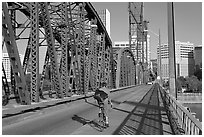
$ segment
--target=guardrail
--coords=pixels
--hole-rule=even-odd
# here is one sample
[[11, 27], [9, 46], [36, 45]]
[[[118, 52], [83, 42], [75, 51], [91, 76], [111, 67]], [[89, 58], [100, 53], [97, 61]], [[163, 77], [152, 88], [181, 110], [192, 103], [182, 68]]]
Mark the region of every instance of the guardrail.
[[202, 126], [201, 122], [200, 122], [189, 112], [170, 94], [165, 91], [162, 87], [160, 87], [160, 91], [166, 108], [168, 110], [168, 114], [169, 120], [173, 130], [174, 130], [175, 134], [179, 134], [194, 135], [202, 135]]

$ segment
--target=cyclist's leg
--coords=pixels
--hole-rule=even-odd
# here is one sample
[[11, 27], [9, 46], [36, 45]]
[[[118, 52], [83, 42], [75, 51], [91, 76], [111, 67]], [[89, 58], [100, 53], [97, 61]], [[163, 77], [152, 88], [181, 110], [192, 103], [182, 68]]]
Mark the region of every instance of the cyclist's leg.
[[108, 111], [108, 107], [109, 103], [108, 105], [108, 99], [105, 99], [104, 102], [104, 108], [105, 122], [108, 127], [109, 125], [108, 117], [109, 117]]
[[99, 122], [102, 122], [103, 120], [103, 104], [99, 101], [98, 103], [99, 107], [99, 111], [98, 115], [99, 119]]

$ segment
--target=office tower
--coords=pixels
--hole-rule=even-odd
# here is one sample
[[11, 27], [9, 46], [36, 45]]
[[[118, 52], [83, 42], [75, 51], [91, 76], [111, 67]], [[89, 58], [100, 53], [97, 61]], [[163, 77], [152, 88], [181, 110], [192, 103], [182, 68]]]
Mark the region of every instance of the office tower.
[[[193, 75], [194, 71], [194, 58], [193, 56], [194, 46], [192, 43], [188, 42], [184, 42], [176, 41], [175, 44], [175, 49], [176, 67], [176, 77], [182, 76], [185, 77]], [[168, 44], [162, 44], [161, 47], [161, 61], [162, 65], [161, 66], [162, 78], [167, 81], [169, 77], [169, 57]], [[159, 47], [157, 47], [157, 59], [159, 56]]]
[[200, 69], [202, 69], [202, 45], [198, 45], [200, 46], [195, 46], [194, 50], [194, 54], [195, 66], [199, 68]]
[[109, 13], [108, 9], [103, 9], [105, 10], [101, 10], [97, 12], [104, 25], [106, 28], [106, 30], [109, 35], [110, 38], [110, 11]]

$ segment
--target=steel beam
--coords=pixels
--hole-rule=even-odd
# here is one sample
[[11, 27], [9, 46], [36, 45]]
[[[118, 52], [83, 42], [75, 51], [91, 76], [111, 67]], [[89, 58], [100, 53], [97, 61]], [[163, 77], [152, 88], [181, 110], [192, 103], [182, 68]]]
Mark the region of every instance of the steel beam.
[[[135, 85], [136, 77], [135, 69], [136, 67], [136, 62], [134, 58], [134, 56], [131, 50], [129, 49], [131, 48], [123, 48], [125, 49], [120, 49], [117, 53], [117, 63], [116, 80], [116, 88], [122, 87], [130, 85], [130, 83], [134, 83], [132, 84]], [[135, 76], [132, 76], [128, 77], [129, 74], [130, 76], [130, 74]], [[130, 68], [133, 68], [133, 70], [132, 72]], [[129, 78], [131, 77], [131, 79]]]
[[78, 68], [79, 72], [79, 89], [78, 89], [80, 94], [84, 94], [84, 74], [85, 70], [84, 72], [85, 62], [85, 47], [84, 43], [85, 39], [85, 23], [84, 25], [85, 18], [84, 3], [80, 3], [78, 9], [79, 7], [78, 12], [78, 21], [79, 21], [77, 25], [77, 53], [79, 53], [76, 59], [78, 63], [79, 69]]
[[105, 56], [105, 82], [107, 83], [107, 87], [110, 88], [111, 84], [110, 79], [111, 74], [110, 76], [110, 68], [111, 68], [110, 64], [111, 66], [110, 61], [110, 47], [107, 46]]
[[171, 94], [176, 98], [177, 98], [176, 89], [176, 67], [175, 62], [176, 64], [175, 51], [175, 41], [174, 24], [174, 11], [173, 2], [168, 2], [167, 5], [167, 9], [168, 25], [168, 38], [169, 54], [169, 82], [170, 94]]
[[59, 67], [57, 63], [57, 56], [55, 47], [53, 34], [51, 26], [50, 18], [50, 14], [48, 10], [48, 6], [47, 4], [49, 3], [42, 2], [41, 4], [40, 2], [41, 13], [42, 11], [42, 16], [44, 20], [43, 21], [45, 32], [46, 37], [48, 46], [50, 47], [49, 55], [50, 55], [52, 70], [53, 73], [52, 73], [54, 85], [53, 85], [56, 91], [56, 94], [58, 98], [62, 98], [63, 97], [62, 90], [62, 85], [60, 76], [59, 71]]
[[61, 45], [62, 51], [61, 64], [62, 74], [61, 72], [62, 84], [62, 91], [65, 97], [70, 96], [71, 96], [70, 91], [69, 93], [68, 82], [68, 75], [67, 77], [68, 71], [68, 55], [67, 57], [68, 53], [68, 29], [70, 28], [68, 28], [70, 24], [67, 23], [69, 23], [68, 20], [68, 14], [67, 3], [65, 2], [61, 4], [62, 12], [61, 10], [62, 16], [61, 21], [62, 19], [62, 24], [61, 24], [62, 26], [61, 31], [62, 29], [61, 40]]
[[10, 16], [8, 10], [8, 6], [6, 2], [3, 2], [2, 5], [3, 11], [2, 26], [2, 30], [5, 41], [5, 42], [9, 56], [12, 68], [13, 68], [14, 74], [15, 79], [17, 88], [19, 93], [21, 104], [26, 105], [31, 104], [29, 92], [27, 91], [26, 80], [25, 82], [25, 77], [21, 64], [18, 50], [17, 45], [15, 40], [15, 36], [13, 30], [13, 28], [11, 22]]
[[92, 66], [92, 70], [91, 68], [92, 72], [91, 71], [92, 75], [91, 82], [92, 85], [92, 89], [95, 91], [97, 87], [97, 80], [96, 82], [97, 77], [96, 72], [97, 74], [97, 62], [96, 47], [97, 31], [97, 27], [96, 23], [97, 23], [95, 19], [94, 18], [91, 22], [91, 26], [90, 39], [90, 44], [92, 53], [91, 56]]
[[[8, 104], [9, 103], [9, 99], [10, 93], [8, 82], [6, 76], [6, 74], [3, 63], [2, 64], [2, 73], [3, 71], [2, 76], [2, 82], [3, 86], [2, 93], [3, 98], [2, 99], [2, 105], [4, 106]], [[3, 95], [3, 91], [4, 89], [4, 93]]]
[[31, 37], [30, 41], [31, 45], [31, 101], [34, 102], [39, 102], [39, 18], [38, 20], [39, 15], [39, 11], [38, 4], [37, 2], [32, 2], [34, 3], [30, 3], [31, 7], [31, 18], [30, 16], [31, 24]]

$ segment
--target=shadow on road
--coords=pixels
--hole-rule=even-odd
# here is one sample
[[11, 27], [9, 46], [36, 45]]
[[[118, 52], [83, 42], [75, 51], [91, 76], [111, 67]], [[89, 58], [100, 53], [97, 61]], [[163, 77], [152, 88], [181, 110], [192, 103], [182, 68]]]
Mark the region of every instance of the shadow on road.
[[78, 122], [83, 124], [84, 125], [88, 124], [90, 126], [98, 131], [102, 132], [105, 128], [101, 125], [99, 124], [97, 120], [89, 120], [84, 118], [77, 115], [75, 115], [71, 118], [74, 120]]
[[116, 135], [161, 135], [165, 132], [169, 134], [173, 134], [169, 131], [165, 131], [165, 129], [163, 129], [163, 124], [169, 125], [168, 118], [166, 121], [163, 116], [166, 115], [166, 111], [164, 107], [160, 106], [161, 102], [159, 100], [159, 94], [156, 86], [150, 90], [143, 98], [140, 102], [128, 101], [122, 103], [126, 103], [134, 106], [136, 107], [130, 112], [122, 109], [114, 108], [116, 110], [124, 112], [129, 113], [129, 114], [122, 123], [114, 132], [113, 134]]
[[80, 117], [76, 115], [75, 114], [72, 118], [72, 120], [74, 120], [78, 122], [83, 124], [84, 125], [90, 122], [91, 121], [84, 118]]

